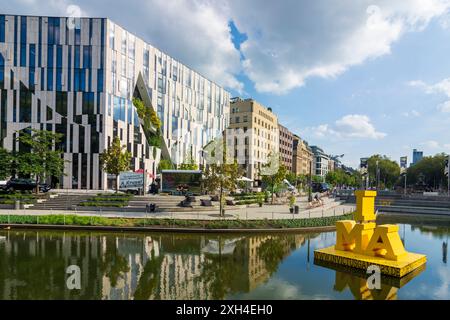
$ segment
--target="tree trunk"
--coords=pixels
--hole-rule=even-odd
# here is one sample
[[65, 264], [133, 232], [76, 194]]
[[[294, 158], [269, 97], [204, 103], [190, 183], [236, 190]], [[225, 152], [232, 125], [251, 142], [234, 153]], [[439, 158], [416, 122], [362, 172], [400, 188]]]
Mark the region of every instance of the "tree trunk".
[[36, 176], [36, 185], [35, 194], [39, 194], [39, 180], [40, 182], [39, 177], [40, 176]]
[[272, 181], [272, 189], [271, 202], [272, 206], [274, 203], [274, 192], [275, 188], [274, 183], [274, 178]]
[[219, 202], [220, 215], [221, 217], [225, 216], [223, 214], [223, 190], [222, 186], [220, 187]]
[[119, 175], [116, 174], [116, 193], [118, 193], [119, 189]]

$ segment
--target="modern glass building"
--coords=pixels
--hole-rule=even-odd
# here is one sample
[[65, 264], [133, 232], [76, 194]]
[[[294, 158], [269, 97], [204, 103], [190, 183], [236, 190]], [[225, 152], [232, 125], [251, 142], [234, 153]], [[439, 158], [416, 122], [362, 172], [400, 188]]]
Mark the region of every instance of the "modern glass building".
[[[113, 180], [99, 168], [99, 155], [112, 141], [116, 135], [133, 155], [131, 169], [135, 171], [143, 169], [154, 175], [161, 156], [180, 164], [188, 155], [200, 164], [201, 148], [224, 130], [229, 123], [229, 93], [219, 86], [181, 63], [105, 18], [78, 18], [0, 15], [0, 146], [12, 150], [19, 150], [20, 146], [16, 140], [21, 131], [31, 128], [63, 133], [64, 138], [59, 148], [64, 149], [64, 158], [67, 162], [64, 176], [53, 178], [62, 188], [85, 189], [105, 189], [112, 186]], [[154, 143], [146, 137], [132, 100], [137, 96], [156, 111], [162, 123], [162, 144]]]
[[417, 149], [413, 149], [413, 160], [411, 164], [412, 165], [416, 164], [417, 163], [421, 160], [422, 160], [423, 156], [423, 151], [418, 151]]

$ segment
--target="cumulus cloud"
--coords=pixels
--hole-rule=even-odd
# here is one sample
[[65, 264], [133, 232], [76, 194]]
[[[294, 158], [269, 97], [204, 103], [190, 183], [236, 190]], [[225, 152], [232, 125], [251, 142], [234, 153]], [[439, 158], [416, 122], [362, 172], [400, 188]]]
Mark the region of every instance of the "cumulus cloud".
[[397, 0], [371, 0], [330, 2], [326, 0], [310, 1], [285, 1], [281, 6], [279, 2], [266, 2], [262, 7], [259, 0], [233, 0], [228, 3], [230, 14], [240, 31], [247, 34], [248, 39], [241, 47], [244, 58], [243, 66], [247, 75], [255, 84], [256, 89], [262, 92], [285, 93], [292, 89], [303, 85], [306, 80], [311, 77], [331, 78], [339, 75], [350, 67], [378, 57], [390, 53], [392, 44], [407, 32], [419, 31], [425, 28], [432, 19], [446, 14], [450, 7], [450, 0], [413, 0], [409, 1]]
[[[1, 4], [4, 12], [16, 12], [20, 14], [64, 15], [69, 4], [78, 4], [86, 15], [109, 17], [154, 45], [222, 85], [239, 91], [243, 91], [243, 83], [236, 77], [243, 71], [253, 83], [258, 91], [282, 94], [303, 85], [309, 77], [329, 78], [338, 76], [352, 66], [390, 53], [392, 45], [405, 33], [424, 29], [433, 18], [443, 19], [448, 15], [450, 0], [368, 0], [331, 2], [327, 0], [305, 1], [279, 1], [265, 2], [262, 6], [260, 0], [170, 0], [130, 0], [126, 1], [54, 0], [43, 1], [33, 0], [11, 0]], [[230, 20], [234, 22], [241, 32], [247, 34], [247, 40], [240, 46], [241, 52], [233, 46], [229, 27]]]
[[206, 0], [133, 0], [121, 1], [99, 0], [49, 0], [45, 1], [31, 0], [11, 0], [2, 2], [2, 11], [20, 14], [55, 15], [68, 15], [67, 8], [72, 4], [80, 7], [84, 16], [107, 17], [156, 47], [210, 79], [221, 85], [239, 92], [243, 90], [243, 85], [235, 76], [241, 72], [240, 54], [233, 44], [229, 26], [229, 18], [222, 8], [223, 4], [216, 3]]
[[444, 113], [450, 113], [450, 78], [446, 78], [439, 82], [431, 85], [424, 82], [420, 80], [416, 80], [408, 82], [409, 86], [418, 88], [422, 90], [428, 94], [440, 94], [446, 96], [448, 100], [438, 105], [437, 108], [440, 111]]
[[348, 138], [378, 139], [386, 137], [386, 133], [378, 132], [375, 128], [368, 116], [364, 115], [352, 114], [354, 115], [347, 115], [336, 121], [331, 125], [327, 124], [323, 124], [316, 127], [310, 128], [306, 130], [311, 132], [318, 137], [322, 137], [329, 136], [327, 137]]

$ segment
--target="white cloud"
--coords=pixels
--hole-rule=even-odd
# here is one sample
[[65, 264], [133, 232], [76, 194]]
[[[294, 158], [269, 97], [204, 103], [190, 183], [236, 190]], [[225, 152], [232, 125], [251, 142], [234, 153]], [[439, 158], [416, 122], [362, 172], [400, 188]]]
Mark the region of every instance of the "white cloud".
[[85, 16], [107, 17], [131, 32], [220, 85], [239, 91], [243, 91], [243, 85], [235, 76], [241, 72], [240, 52], [234, 48], [229, 27], [229, 18], [221, 7], [224, 5], [206, 0], [133, 0], [121, 1], [99, 0], [61, 0], [11, 0], [2, 2], [2, 11], [20, 14], [67, 15], [67, 9], [70, 4], [78, 5]]
[[[435, 84], [430, 85], [420, 80], [416, 80], [408, 82], [408, 85], [419, 88], [428, 94], [442, 94], [446, 96], [446, 97], [450, 99], [450, 82], [450, 78], [447, 78]], [[436, 106], [438, 110], [444, 113], [450, 113], [450, 100], [448, 100]]]
[[306, 130], [312, 133], [318, 137], [352, 138], [373, 139], [379, 139], [383, 138], [387, 135], [381, 132], [377, 132], [369, 117], [365, 115], [359, 115], [355, 114], [353, 115], [347, 115], [336, 121], [331, 125], [327, 124], [323, 124], [316, 127], [310, 128]]
[[447, 101], [439, 105], [438, 106], [438, 110], [444, 113], [450, 113], [450, 100], [448, 101]]
[[[108, 17], [189, 66], [222, 85], [240, 91], [244, 89], [237, 77], [242, 71], [254, 82], [257, 91], [282, 94], [303, 85], [309, 77], [334, 78], [351, 67], [390, 53], [392, 44], [399, 40], [405, 33], [424, 29], [432, 19], [441, 19], [446, 16], [450, 7], [450, 0], [345, 0], [333, 2], [327, 0], [305, 1], [280, 1], [240, 0], [133, 0], [121, 1], [99, 0], [71, 0], [70, 4], [79, 5], [86, 15]], [[69, 1], [9, 0], [2, 3], [2, 11], [24, 14], [65, 15]], [[248, 39], [241, 46], [240, 52], [233, 46], [228, 23], [233, 20], [240, 31], [247, 34]], [[241, 62], [241, 53], [245, 59]]]
[[404, 112], [401, 114], [405, 117], [419, 117], [421, 115], [420, 112], [416, 111], [417, 110], [413, 110], [409, 112]]
[[446, 151], [444, 152], [450, 151], [450, 144], [443, 143], [439, 143], [438, 141], [433, 140], [429, 140], [424, 142], [423, 142], [419, 145], [421, 145], [433, 151]]
[[258, 91], [283, 94], [296, 87], [303, 85], [306, 80], [311, 77], [333, 78], [339, 75], [350, 67], [378, 57], [390, 53], [392, 44], [407, 32], [423, 30], [432, 19], [446, 14], [450, 6], [450, 1], [446, 0], [371, 0], [330, 2], [326, 0], [306, 1], [273, 2], [265, 2], [262, 7], [259, 0], [251, 0], [241, 1], [235, 0], [229, 2], [230, 15], [240, 30], [248, 35], [248, 40], [242, 46], [242, 52], [245, 57], [244, 66], [245, 72], [254, 83]]

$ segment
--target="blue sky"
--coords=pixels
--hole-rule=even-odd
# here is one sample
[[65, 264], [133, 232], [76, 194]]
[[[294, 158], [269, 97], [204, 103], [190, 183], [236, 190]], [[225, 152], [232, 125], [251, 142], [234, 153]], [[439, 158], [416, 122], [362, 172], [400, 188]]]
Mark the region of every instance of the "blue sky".
[[450, 151], [450, 4], [450, 0], [280, 0], [276, 1], [244, 0], [126, 0], [2, 0], [2, 11], [6, 13], [67, 16], [74, 14], [73, 5], [77, 6], [80, 16], [108, 17], [161, 50], [228, 89], [236, 96], [251, 97], [274, 110], [279, 116], [279, 121], [313, 145], [319, 145], [329, 154], [345, 154], [344, 163], [356, 167], [360, 158], [376, 154], [384, 154], [397, 161], [406, 154], [411, 162], [412, 148], [423, 150], [427, 155]]

